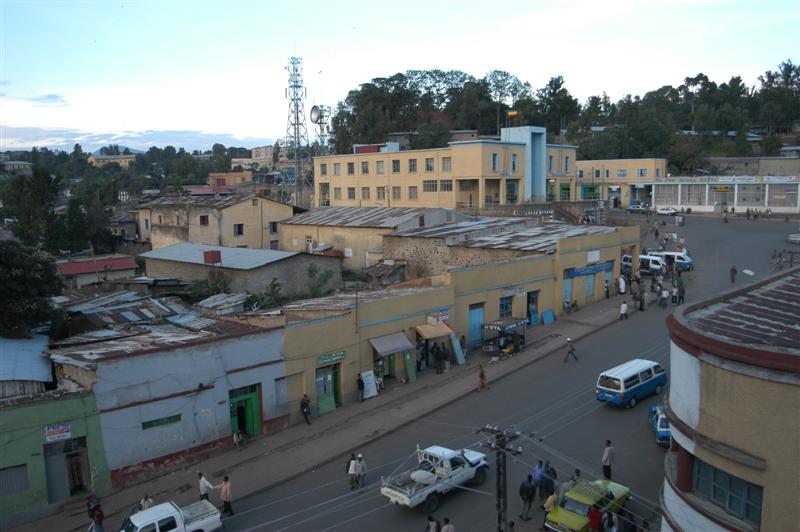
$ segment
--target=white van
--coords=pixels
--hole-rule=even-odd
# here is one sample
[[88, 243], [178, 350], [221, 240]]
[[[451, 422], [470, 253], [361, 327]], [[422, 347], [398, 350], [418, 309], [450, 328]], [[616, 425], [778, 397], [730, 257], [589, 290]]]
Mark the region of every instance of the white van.
[[652, 256], [661, 257], [666, 263], [669, 269], [674, 261], [677, 271], [688, 271], [694, 269], [693, 259], [686, 252], [664, 251], [654, 251], [650, 253]]
[[652, 394], [660, 394], [667, 381], [667, 374], [663, 367], [656, 362], [642, 359], [634, 359], [603, 372], [598, 377], [595, 391], [597, 400], [632, 407], [636, 405], [637, 401]]
[[662, 271], [666, 264], [665, 260], [661, 257], [654, 255], [639, 255], [639, 270], [641, 274], [658, 274]]

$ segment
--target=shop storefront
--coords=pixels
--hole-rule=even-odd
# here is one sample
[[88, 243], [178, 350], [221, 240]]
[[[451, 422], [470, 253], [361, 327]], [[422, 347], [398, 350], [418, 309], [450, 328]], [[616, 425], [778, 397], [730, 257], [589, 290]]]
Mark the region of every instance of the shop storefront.
[[373, 359], [374, 365], [373, 369], [377, 384], [385, 386], [385, 380], [394, 378], [403, 381], [413, 382], [416, 378], [416, 363], [414, 346], [403, 332], [397, 332], [392, 334], [368, 340], [373, 348]]
[[614, 260], [592, 264], [579, 268], [571, 268], [563, 270], [563, 299], [564, 303], [571, 302], [578, 300], [573, 292], [573, 280], [580, 277], [583, 281], [584, 295], [583, 303], [588, 302], [596, 299], [600, 299], [605, 282], [609, 282], [609, 287], [613, 286], [613, 278]]
[[341, 404], [341, 371], [340, 362], [344, 360], [346, 355], [345, 351], [340, 351], [319, 356], [317, 360], [316, 377], [316, 388], [318, 415], [331, 411]]
[[454, 331], [447, 325], [445, 321], [436, 321], [432, 320], [428, 323], [423, 325], [414, 326], [413, 328], [417, 336], [417, 364], [418, 370], [422, 370], [428, 367], [435, 367], [437, 350], [441, 351], [446, 362], [452, 363], [456, 363], [458, 358], [455, 352], [456, 348], [460, 354], [460, 346], [456, 347], [457, 341], [452, 341], [455, 337]]
[[508, 317], [485, 323], [483, 327], [484, 331], [484, 351], [494, 353], [495, 355], [515, 353], [519, 352], [525, 345], [525, 330], [529, 322], [528, 318]]

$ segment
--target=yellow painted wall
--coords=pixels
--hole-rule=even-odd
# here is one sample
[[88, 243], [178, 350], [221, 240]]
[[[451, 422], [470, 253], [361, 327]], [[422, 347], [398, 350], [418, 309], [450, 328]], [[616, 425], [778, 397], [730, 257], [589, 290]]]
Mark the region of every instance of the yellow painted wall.
[[[476, 179], [482, 183], [487, 179], [519, 179], [519, 196], [523, 198], [524, 146], [506, 143], [456, 143], [447, 148], [380, 153], [337, 155], [314, 158], [315, 186], [315, 206], [326, 206], [321, 184], [329, 185], [329, 206], [371, 206], [456, 208], [457, 179]], [[491, 153], [499, 153], [499, 170], [495, 173], [491, 168]], [[424, 181], [437, 181], [436, 191], [425, 192]], [[442, 180], [452, 180], [452, 191], [441, 191]], [[511, 154], [517, 154], [517, 172], [511, 172]], [[443, 170], [443, 160], [449, 156], [451, 163], [450, 171]], [[382, 161], [384, 166], [383, 174], [377, 174], [377, 161]], [[385, 187], [385, 194], [382, 200], [378, 197], [377, 187]], [[416, 160], [416, 172], [409, 171], [409, 160]], [[392, 161], [399, 161], [399, 172], [392, 172]], [[393, 187], [400, 187], [400, 199], [393, 197]], [[417, 187], [416, 199], [410, 197], [409, 187]], [[426, 159], [433, 159], [432, 171], [426, 170]], [[355, 199], [348, 198], [348, 188], [355, 188]], [[368, 163], [368, 173], [362, 172], [362, 162]], [[353, 175], [348, 175], [348, 163], [353, 163]], [[369, 188], [369, 198], [363, 196], [362, 188]], [[339, 164], [339, 176], [335, 175], [335, 164]], [[504, 185], [498, 188], [505, 194]], [[335, 191], [338, 187], [340, 194], [338, 198]]]
[[[276, 223], [289, 218], [294, 214], [291, 206], [276, 202], [260, 197], [253, 197], [221, 210], [221, 245], [230, 247], [245, 246], [252, 248], [270, 249], [270, 240], [279, 241], [279, 233], [270, 232], [270, 222]], [[234, 224], [244, 224], [244, 234], [240, 236], [234, 236]], [[192, 223], [199, 223], [197, 219], [193, 219]]]
[[[280, 250], [306, 252], [306, 236], [311, 235], [313, 247], [324, 244], [334, 245], [334, 249], [344, 252], [348, 249], [352, 250], [352, 257], [344, 257], [342, 265], [344, 269], [355, 270], [360, 270], [372, 264], [366, 264], [365, 251], [382, 248], [383, 244], [383, 234], [394, 231], [392, 228], [360, 228], [323, 226], [313, 225], [279, 224]], [[370, 260], [374, 262], [374, 254], [370, 254]]]
[[[653, 183], [658, 178], [663, 178], [667, 176], [668, 160], [660, 158], [647, 158], [641, 159], [584, 160], [578, 162], [578, 172], [583, 171], [583, 177], [577, 177], [577, 184], [592, 184], [599, 185], [601, 199], [609, 199], [609, 186], [620, 186], [621, 202], [623, 207], [629, 206], [631, 201], [630, 192], [630, 185], [634, 183]], [[637, 176], [637, 170], [643, 170], [647, 174], [643, 176]], [[596, 175], [599, 170], [599, 177]]]

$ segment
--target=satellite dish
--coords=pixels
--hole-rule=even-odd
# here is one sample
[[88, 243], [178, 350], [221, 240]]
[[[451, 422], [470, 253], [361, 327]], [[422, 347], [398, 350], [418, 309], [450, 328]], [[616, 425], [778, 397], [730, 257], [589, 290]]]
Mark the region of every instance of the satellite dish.
[[315, 105], [311, 108], [310, 115], [310, 121], [315, 124], [319, 122], [320, 116], [321, 114], [319, 106]]

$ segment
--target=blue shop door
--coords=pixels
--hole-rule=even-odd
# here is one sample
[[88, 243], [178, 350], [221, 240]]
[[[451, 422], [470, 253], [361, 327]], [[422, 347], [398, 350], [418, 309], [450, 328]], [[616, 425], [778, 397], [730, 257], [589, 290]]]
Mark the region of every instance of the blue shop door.
[[567, 278], [563, 280], [563, 293], [562, 302], [567, 301], [572, 302], [572, 278]]
[[594, 300], [594, 274], [590, 274], [585, 276], [585, 301], [588, 302]]
[[483, 302], [478, 304], [473, 304], [469, 306], [469, 336], [468, 340], [470, 348], [481, 344], [483, 336], [484, 312], [484, 306]]
[[611, 270], [606, 270], [605, 275], [605, 279], [608, 284], [609, 290], [612, 291], [614, 286], [613, 277], [613, 269]]

